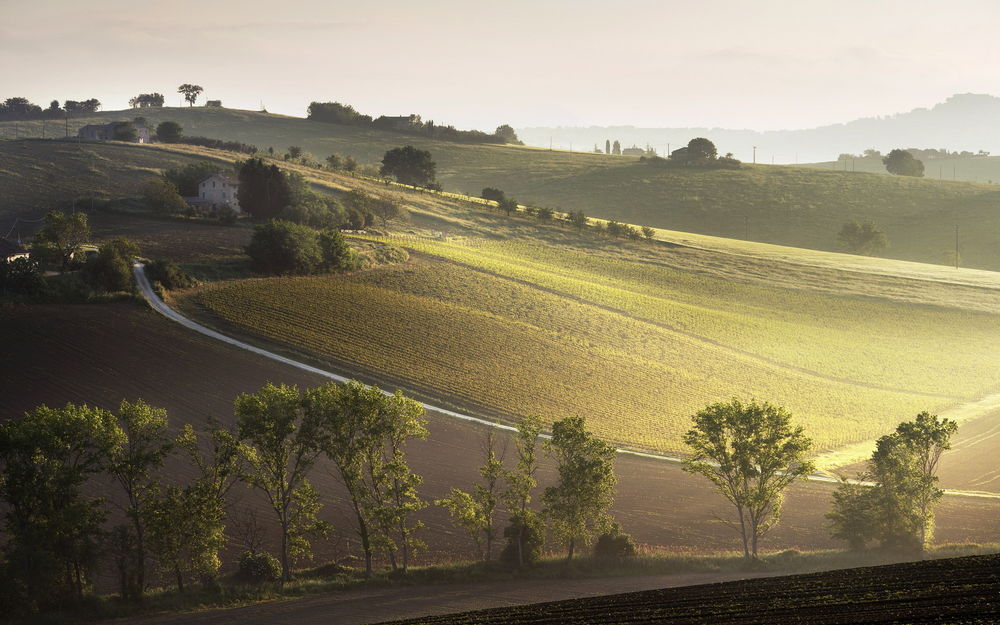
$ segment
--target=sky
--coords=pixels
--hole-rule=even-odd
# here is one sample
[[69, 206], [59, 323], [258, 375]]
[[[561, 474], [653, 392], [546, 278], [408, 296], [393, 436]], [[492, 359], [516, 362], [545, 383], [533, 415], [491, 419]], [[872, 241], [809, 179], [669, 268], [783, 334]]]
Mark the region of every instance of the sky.
[[1000, 93], [995, 26], [1000, 20], [1000, 3], [993, 0], [833, 0], [623, 0], [596, 2], [585, 0], [426, 1], [250, 0], [91, 0], [0, 0], [0, 98], [24, 96], [45, 107], [52, 100], [99, 98], [106, 110], [121, 109], [137, 93], [162, 92], [171, 106], [179, 102], [178, 85], [191, 82], [205, 87], [203, 98], [223, 100], [224, 106], [303, 116], [310, 101], [340, 101], [374, 116], [416, 113], [440, 123], [492, 131], [501, 122], [516, 126], [583, 126], [708, 127], [765, 130], [805, 128], [932, 106], [955, 93]]

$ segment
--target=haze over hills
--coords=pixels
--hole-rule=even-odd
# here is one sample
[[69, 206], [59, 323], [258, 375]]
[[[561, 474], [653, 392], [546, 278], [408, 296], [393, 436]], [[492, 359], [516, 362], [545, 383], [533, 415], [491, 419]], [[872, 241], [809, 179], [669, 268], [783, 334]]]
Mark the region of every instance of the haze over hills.
[[595, 144], [603, 151], [606, 140], [619, 141], [623, 147], [648, 145], [661, 154], [685, 144], [693, 137], [704, 136], [715, 142], [721, 153], [733, 152], [736, 157], [748, 162], [752, 160], [754, 145], [759, 163], [795, 163], [833, 160], [841, 153], [860, 153], [869, 147], [885, 152], [897, 147], [945, 148], [951, 151], [980, 151], [1000, 152], [1000, 98], [986, 94], [955, 94], [930, 108], [917, 108], [905, 113], [857, 119], [846, 123], [807, 129], [758, 132], [746, 129], [702, 128], [642, 128], [630, 126], [598, 127], [531, 127], [515, 129], [520, 137], [527, 145], [557, 148], [591, 152]]

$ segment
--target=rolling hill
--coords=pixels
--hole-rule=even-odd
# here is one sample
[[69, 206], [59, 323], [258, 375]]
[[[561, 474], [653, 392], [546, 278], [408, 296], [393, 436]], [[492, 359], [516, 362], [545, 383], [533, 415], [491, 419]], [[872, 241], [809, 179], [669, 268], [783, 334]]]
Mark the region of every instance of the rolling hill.
[[[304, 119], [246, 111], [191, 107], [106, 112], [70, 121], [70, 133], [85, 123], [144, 116], [153, 124], [166, 119], [178, 120], [187, 134], [242, 141], [281, 152], [294, 144], [322, 159], [333, 152], [353, 155], [362, 163], [378, 163], [386, 149], [409, 143], [431, 151], [438, 166], [438, 176], [446, 189], [477, 195], [484, 186], [500, 187], [524, 203], [585, 212], [589, 215], [675, 230], [758, 241], [821, 250], [838, 250], [836, 235], [843, 223], [851, 219], [874, 219], [887, 234], [891, 245], [883, 254], [887, 257], [931, 263], [954, 262], [955, 224], [960, 229], [959, 251], [963, 266], [1000, 270], [1000, 247], [996, 244], [1000, 223], [1000, 186], [929, 179], [909, 179], [858, 172], [826, 171], [794, 166], [747, 165], [739, 170], [703, 170], [654, 167], [633, 158], [512, 146], [455, 144], [406, 135], [309, 121]], [[43, 122], [19, 122], [21, 136], [41, 136]], [[48, 121], [47, 136], [63, 131], [63, 125]], [[0, 128], [10, 137], [12, 122], [4, 122]]]

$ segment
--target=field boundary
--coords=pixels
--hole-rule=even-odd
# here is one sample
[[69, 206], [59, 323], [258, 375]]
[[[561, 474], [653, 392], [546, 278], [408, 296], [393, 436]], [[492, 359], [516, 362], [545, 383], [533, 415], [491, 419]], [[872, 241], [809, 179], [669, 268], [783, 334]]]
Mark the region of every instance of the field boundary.
[[[166, 304], [155, 292], [145, 273], [145, 265], [141, 262], [134, 262], [134, 277], [142, 295], [153, 310], [189, 329], [211, 338], [275, 361], [338, 382], [347, 382], [349, 378], [295, 360], [228, 336], [196, 322], [181, 314]], [[516, 427], [465, 414], [452, 410], [420, 402], [426, 410], [460, 420], [487, 426], [510, 432], [517, 432]], [[684, 458], [620, 447], [615, 447], [615, 453], [675, 464], [681, 464]], [[1000, 494], [949, 490], [944, 490], [947, 495], [1000, 500]], [[828, 475], [815, 474], [807, 476], [807, 480], [829, 483], [839, 483], [838, 479]], [[548, 439], [552, 436], [543, 432], [540, 437]], [[392, 395], [390, 391], [383, 389], [379, 390], [386, 395]]]

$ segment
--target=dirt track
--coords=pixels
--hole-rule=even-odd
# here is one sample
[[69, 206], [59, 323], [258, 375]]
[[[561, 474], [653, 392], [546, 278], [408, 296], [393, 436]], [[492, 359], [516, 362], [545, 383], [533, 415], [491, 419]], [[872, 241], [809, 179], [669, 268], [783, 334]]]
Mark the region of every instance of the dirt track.
[[145, 617], [112, 622], [134, 622], [146, 625], [265, 625], [292, 623], [296, 625], [358, 625], [400, 619], [530, 604], [538, 602], [599, 596], [609, 594], [723, 582], [760, 576], [743, 574], [706, 574], [675, 575], [573, 580], [524, 580], [467, 584], [385, 588], [346, 591], [330, 595], [264, 603], [241, 608], [212, 610], [204, 612]]

